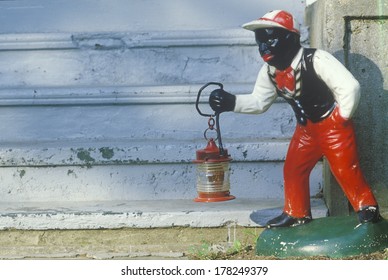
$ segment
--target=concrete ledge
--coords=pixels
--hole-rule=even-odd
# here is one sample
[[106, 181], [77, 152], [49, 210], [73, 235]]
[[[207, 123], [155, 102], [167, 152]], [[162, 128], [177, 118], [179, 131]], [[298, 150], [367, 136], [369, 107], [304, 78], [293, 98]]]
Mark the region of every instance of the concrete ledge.
[[[195, 151], [204, 148], [206, 144], [205, 139], [199, 143], [184, 141], [167, 141], [159, 140], [156, 144], [156, 141], [132, 141], [128, 140], [115, 143], [110, 142], [94, 143], [64, 143], [59, 141], [28, 146], [24, 144], [0, 145], [0, 167], [23, 167], [62, 166], [79, 166], [112, 165], [179, 163], [191, 163], [195, 157]], [[255, 142], [228, 143], [228, 150], [233, 156], [234, 162], [256, 162], [283, 161], [288, 147], [288, 139], [276, 140], [262, 139]]]
[[[262, 200], [236, 199], [227, 202], [209, 203], [197, 203], [192, 200], [171, 200], [137, 201], [78, 202], [44, 203], [0, 203], [0, 229], [44, 230], [53, 229], [101, 229], [130, 228], [155, 228], [178, 227], [192, 227], [196, 228], [209, 227], [220, 227], [231, 225], [250, 227], [260, 226], [251, 220], [253, 212], [255, 217], [271, 217], [280, 214], [284, 202], [278, 200]], [[322, 200], [318, 199], [312, 199], [312, 209], [314, 218], [326, 216], [327, 210]]]
[[[124, 86], [104, 86], [94, 87], [90, 86], [66, 87], [46, 87], [38, 86], [26, 88], [0, 88], [0, 106], [34, 106], [59, 105], [63, 106], [84, 105], [142, 105], [146, 104], [150, 105], [155, 104], [195, 104], [198, 91], [204, 84], [185, 84], [181, 85], [166, 85]], [[250, 94], [253, 87], [252, 83], [225, 83], [225, 88], [236, 94]], [[276, 102], [284, 102], [279, 97]], [[207, 100], [205, 96], [201, 101]]]
[[240, 28], [236, 29], [214, 30], [201, 30], [149, 32], [106, 32], [78, 33], [74, 34], [70, 33], [22, 33], [0, 34], [0, 51], [13, 50], [52, 50], [75, 49], [91, 49], [100, 50], [130, 48], [137, 48], [154, 47], [161, 48], [174, 47], [197, 46], [244, 45], [255, 46], [255, 43], [250, 33]]

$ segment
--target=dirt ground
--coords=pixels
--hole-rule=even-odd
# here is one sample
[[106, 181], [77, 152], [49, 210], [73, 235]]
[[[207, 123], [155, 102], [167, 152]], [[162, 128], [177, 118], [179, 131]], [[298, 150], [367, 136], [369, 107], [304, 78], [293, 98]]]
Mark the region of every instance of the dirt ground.
[[[161, 259], [216, 260], [247, 260], [266, 259], [273, 260], [278, 258], [265, 256], [257, 256], [255, 251], [256, 239], [264, 229], [256, 228], [245, 228], [232, 226], [220, 228], [179, 228], [157, 229], [128, 229], [106, 230], [68, 230], [64, 231], [58, 230], [36, 231], [4, 230], [0, 232], [0, 259], [39, 259], [43, 258], [66, 259]], [[388, 260], [388, 248], [382, 252], [378, 252], [368, 255], [353, 256], [347, 259], [368, 260]], [[314, 257], [312, 258], [294, 258], [298, 259], [311, 259], [324, 260], [330, 258], [324, 257]]]

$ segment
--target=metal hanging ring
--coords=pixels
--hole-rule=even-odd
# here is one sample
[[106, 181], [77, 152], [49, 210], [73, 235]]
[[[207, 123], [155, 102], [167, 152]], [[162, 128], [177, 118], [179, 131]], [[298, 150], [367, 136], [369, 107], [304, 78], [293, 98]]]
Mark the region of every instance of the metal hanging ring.
[[[205, 140], [209, 141], [209, 139], [213, 139], [215, 141], [219, 140], [218, 139], [218, 134], [217, 132], [218, 130], [214, 128], [209, 128], [211, 127], [207, 128], [204, 132], [204, 136]], [[215, 139], [213, 137], [209, 138], [207, 137], [207, 133], [209, 130], [214, 130], [216, 132], [216, 136], [217, 135]]]
[[215, 121], [213, 117], [210, 117], [208, 121], [209, 130], [210, 129], [214, 129]]

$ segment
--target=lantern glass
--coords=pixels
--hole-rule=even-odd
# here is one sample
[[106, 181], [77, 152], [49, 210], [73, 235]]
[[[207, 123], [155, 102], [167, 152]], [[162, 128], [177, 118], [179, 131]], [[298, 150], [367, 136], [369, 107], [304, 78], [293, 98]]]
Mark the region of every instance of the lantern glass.
[[229, 171], [229, 162], [205, 162], [197, 165], [197, 191], [201, 193], [206, 193], [229, 192], [230, 188]]
[[197, 187], [198, 197], [193, 200], [200, 202], [213, 202], [230, 200], [236, 198], [230, 194], [230, 180], [229, 161], [228, 161], [210, 162], [206, 161], [202, 163], [197, 163]]

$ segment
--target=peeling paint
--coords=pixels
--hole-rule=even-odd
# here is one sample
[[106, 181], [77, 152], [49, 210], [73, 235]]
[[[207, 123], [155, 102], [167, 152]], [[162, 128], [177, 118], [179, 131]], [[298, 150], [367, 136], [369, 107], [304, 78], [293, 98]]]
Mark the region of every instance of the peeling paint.
[[25, 176], [26, 172], [25, 170], [21, 170], [19, 171], [18, 171], [20, 179], [21, 178], [23, 178]]
[[245, 160], [247, 158], [247, 154], [248, 152], [246, 149], [244, 152], [243, 150], [243, 156]]
[[92, 156], [91, 158], [90, 152], [82, 149], [80, 149], [77, 154], [78, 159], [81, 159], [79, 160], [84, 161], [88, 163], [93, 162], [95, 162], [95, 160]]
[[70, 176], [71, 175], [75, 177], [76, 179], [77, 177], [77, 176], [74, 170], [73, 169], [69, 169], [67, 172], [67, 175]]
[[103, 147], [98, 150], [101, 152], [103, 158], [107, 159], [111, 159], [114, 155], [114, 150], [111, 148], [107, 147]]

